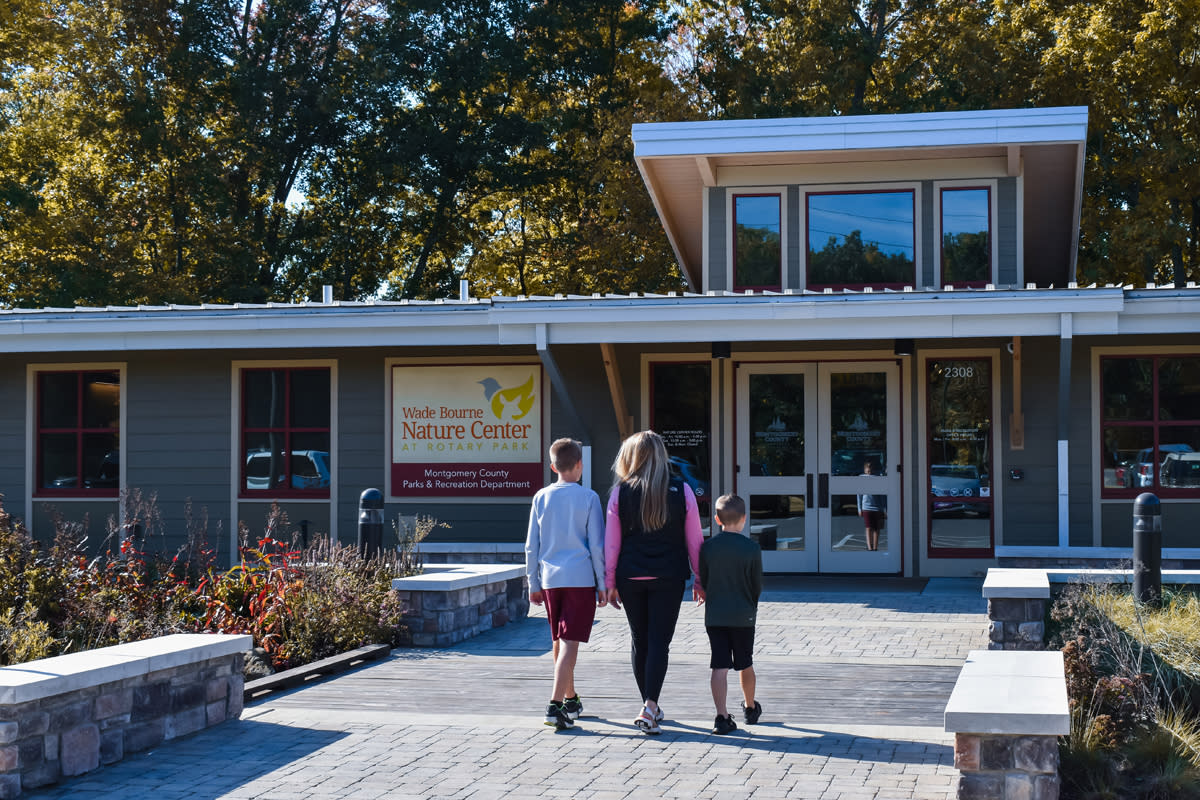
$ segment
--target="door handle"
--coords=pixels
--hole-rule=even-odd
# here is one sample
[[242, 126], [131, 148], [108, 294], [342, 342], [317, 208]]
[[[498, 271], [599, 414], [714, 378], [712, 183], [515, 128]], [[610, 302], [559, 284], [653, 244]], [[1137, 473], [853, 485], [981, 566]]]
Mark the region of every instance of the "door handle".
[[813, 492], [814, 488], [813, 483], [813, 474], [809, 473], [806, 476], [806, 508], [811, 510], [814, 506], [814, 497]]
[[829, 504], [829, 473], [820, 473], [818, 480], [818, 500], [819, 508], [828, 508]]

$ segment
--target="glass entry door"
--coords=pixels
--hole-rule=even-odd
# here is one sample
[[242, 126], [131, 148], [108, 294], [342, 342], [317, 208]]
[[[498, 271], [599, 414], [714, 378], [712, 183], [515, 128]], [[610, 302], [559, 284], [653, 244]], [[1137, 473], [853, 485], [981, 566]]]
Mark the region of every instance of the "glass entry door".
[[901, 571], [899, 515], [899, 377], [897, 365], [888, 361], [808, 364], [741, 364], [737, 366], [736, 485], [750, 506], [750, 534], [763, 548], [765, 569], [779, 572], [897, 572]]

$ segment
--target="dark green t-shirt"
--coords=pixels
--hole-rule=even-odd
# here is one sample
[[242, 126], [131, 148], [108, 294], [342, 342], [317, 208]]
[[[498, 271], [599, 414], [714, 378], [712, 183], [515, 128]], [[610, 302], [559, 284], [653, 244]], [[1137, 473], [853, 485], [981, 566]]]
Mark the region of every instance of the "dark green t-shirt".
[[755, 627], [758, 600], [762, 590], [762, 557], [759, 545], [741, 533], [723, 532], [707, 540], [701, 547], [699, 561], [699, 578], [706, 592], [705, 607], [705, 625], [711, 627]]

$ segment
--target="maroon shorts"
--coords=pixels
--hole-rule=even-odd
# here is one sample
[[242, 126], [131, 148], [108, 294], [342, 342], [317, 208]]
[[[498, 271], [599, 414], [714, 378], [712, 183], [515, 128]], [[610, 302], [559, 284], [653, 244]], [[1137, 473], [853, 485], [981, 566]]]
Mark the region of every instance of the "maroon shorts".
[[544, 588], [544, 599], [553, 640], [565, 639], [569, 641], [588, 642], [595, 617], [596, 603], [596, 591], [594, 587]]
[[863, 510], [860, 515], [864, 521], [865, 528], [876, 530], [880, 529], [883, 519], [883, 511]]

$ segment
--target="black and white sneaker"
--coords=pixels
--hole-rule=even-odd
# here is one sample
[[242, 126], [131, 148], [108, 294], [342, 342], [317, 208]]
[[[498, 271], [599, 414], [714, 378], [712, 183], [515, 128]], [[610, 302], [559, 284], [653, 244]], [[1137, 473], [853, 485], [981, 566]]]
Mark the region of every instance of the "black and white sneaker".
[[713, 733], [719, 735], [725, 735], [737, 730], [738, 726], [730, 714], [725, 716], [717, 715], [714, 722]]
[[742, 706], [744, 715], [744, 719], [747, 724], [757, 724], [762, 714], [762, 708], [760, 703], [756, 700], [753, 707], [747, 707], [743, 701]]
[[574, 723], [568, 715], [560, 703], [550, 702], [547, 709], [544, 721], [544, 725], [553, 727], [558, 731], [569, 729], [573, 727]]
[[576, 720], [581, 716], [583, 709], [583, 704], [581, 698], [577, 695], [565, 699], [562, 705], [564, 711], [571, 720]]

